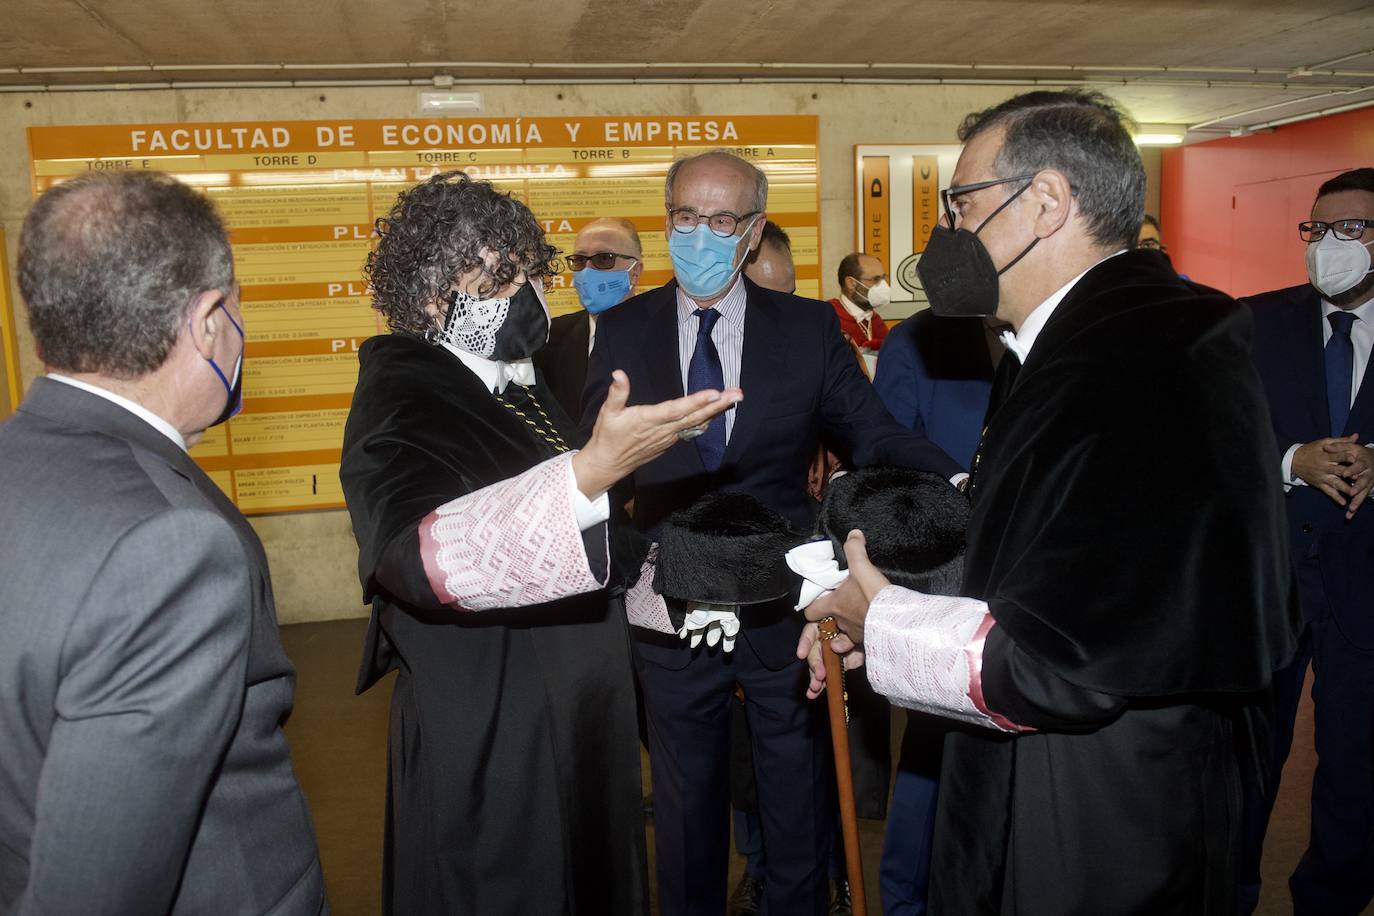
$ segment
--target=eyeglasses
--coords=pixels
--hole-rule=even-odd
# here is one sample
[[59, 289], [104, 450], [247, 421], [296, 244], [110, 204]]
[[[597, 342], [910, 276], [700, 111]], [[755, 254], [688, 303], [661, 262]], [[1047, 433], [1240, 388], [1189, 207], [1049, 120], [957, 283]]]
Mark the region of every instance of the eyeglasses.
[[582, 270], [589, 264], [597, 270], [609, 270], [614, 268], [618, 259], [625, 259], [638, 262], [638, 257], [632, 255], [609, 252], [601, 252], [592, 255], [573, 254], [567, 255], [565, 259], [571, 271], [578, 272]]
[[884, 282], [888, 281], [888, 276], [885, 274], [880, 274], [870, 278], [857, 278], [860, 283], [866, 286], [871, 286], [880, 282]]
[[735, 235], [741, 223], [762, 214], [763, 211], [754, 211], [740, 215], [725, 211], [709, 215], [701, 214], [691, 208], [668, 208], [669, 220], [675, 232], [692, 233], [703, 220], [713, 233], [721, 237], [727, 237]]
[[1153, 250], [1163, 252], [1167, 252], [1167, 247], [1158, 239], [1152, 238], [1149, 238], [1138, 241], [1137, 248], [1142, 249]]
[[996, 179], [959, 186], [952, 186], [941, 191], [941, 198], [945, 217], [950, 228], [954, 228], [956, 212], [954, 205], [955, 198], [983, 189], [1003, 184], [1021, 181], [1028, 181], [1034, 178], [1038, 172], [1011, 177]]
[[1374, 218], [1342, 219], [1332, 223], [1321, 221], [1308, 221], [1300, 223], [1298, 228], [1301, 239], [1308, 243], [1320, 241], [1330, 229], [1338, 240], [1357, 241], [1361, 239], [1367, 229], [1374, 229]]

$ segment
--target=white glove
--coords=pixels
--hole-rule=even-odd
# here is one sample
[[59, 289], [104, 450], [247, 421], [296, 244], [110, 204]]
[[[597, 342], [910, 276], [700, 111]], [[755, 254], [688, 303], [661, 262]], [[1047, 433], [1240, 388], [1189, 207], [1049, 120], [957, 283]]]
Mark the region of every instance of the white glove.
[[690, 639], [690, 648], [697, 648], [705, 637], [708, 647], [715, 647], [718, 643], [722, 644], [723, 651], [731, 652], [741, 624], [736, 611], [738, 605], [715, 605], [705, 604], [692, 607], [685, 618], [683, 627], [678, 630], [678, 636], [683, 639]]
[[788, 567], [803, 579], [799, 600], [794, 610], [801, 611], [822, 596], [834, 590], [848, 578], [848, 570], [840, 570], [830, 540], [819, 540], [806, 543], [792, 549], [785, 556]]

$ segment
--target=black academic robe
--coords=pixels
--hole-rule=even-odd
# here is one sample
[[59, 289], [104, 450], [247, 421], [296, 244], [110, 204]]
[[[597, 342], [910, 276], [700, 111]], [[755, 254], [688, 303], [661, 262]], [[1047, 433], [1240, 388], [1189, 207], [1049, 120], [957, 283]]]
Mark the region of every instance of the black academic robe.
[[[410, 336], [387, 335], [368, 340], [360, 349], [360, 374], [345, 432], [341, 477], [360, 552], [360, 574], [372, 614], [358, 685], [360, 693], [393, 668], [398, 673], [392, 698], [383, 912], [404, 916], [488, 916], [492, 914], [639, 914], [648, 911], [636, 720], [628, 636], [623, 606], [608, 589], [525, 608], [466, 612], [440, 605], [427, 581], [420, 556], [417, 527], [422, 518], [445, 502], [524, 472], [555, 453], [449, 352]], [[598, 578], [608, 564], [602, 525], [583, 535]], [[567, 438], [573, 428], [542, 384], [534, 394]]]
[[591, 325], [591, 316], [584, 310], [555, 317], [551, 322], [548, 342], [533, 356], [534, 364], [539, 370], [545, 383], [567, 415], [576, 423], [580, 423], [583, 395], [587, 373]]
[[1229, 914], [1240, 828], [1239, 747], [1252, 733], [1256, 695], [1294, 651], [1297, 620], [1285, 550], [1278, 465], [1261, 387], [1249, 360], [1249, 313], [1223, 294], [1182, 281], [1158, 253], [1130, 252], [1101, 262], [1079, 281], [1054, 311], [1005, 399], [990, 419], [975, 472], [963, 594], [985, 599], [996, 622], [984, 649], [982, 676], [987, 707], [1035, 731], [1015, 736], [974, 728], [954, 731], [946, 742], [933, 866], [932, 911], [943, 914]]

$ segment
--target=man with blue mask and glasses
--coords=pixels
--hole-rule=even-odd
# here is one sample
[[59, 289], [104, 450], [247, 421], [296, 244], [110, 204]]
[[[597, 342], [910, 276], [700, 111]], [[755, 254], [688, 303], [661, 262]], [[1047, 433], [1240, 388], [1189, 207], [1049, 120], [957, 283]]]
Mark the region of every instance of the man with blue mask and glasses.
[[[949, 479], [959, 474], [958, 464], [936, 446], [897, 424], [882, 406], [841, 335], [835, 313], [826, 303], [764, 289], [740, 274], [749, 254], [760, 242], [766, 218], [767, 177], [751, 163], [724, 151], [676, 161], [667, 174], [665, 230], [675, 279], [601, 316], [590, 362], [582, 416], [592, 417], [606, 396], [614, 368], [629, 375], [632, 401], [728, 384], [744, 388], [744, 401], [627, 477], [617, 501], [633, 500], [633, 525], [653, 538], [666, 518], [711, 491], [729, 490], [751, 494], [802, 532], [814, 527], [806, 473], [822, 438], [851, 465], [894, 464], [930, 469]], [[743, 687], [751, 729], [766, 861], [762, 882], [765, 911], [792, 916], [826, 913], [834, 789], [823, 708], [812, 709], [801, 692], [804, 671], [795, 651], [803, 625], [788, 598], [749, 606], [726, 621], [716, 616], [702, 625], [739, 633], [732, 649], [685, 626], [677, 633], [661, 598], [637, 584], [626, 600], [650, 732], [659, 900], [664, 916], [725, 912], [729, 845], [727, 807], [731, 711], [736, 685]], [[655, 571], [647, 568], [638, 582], [652, 583]]]
[[632, 296], [643, 268], [642, 246], [634, 223], [622, 218], [599, 218], [588, 222], [577, 234], [572, 252], [564, 257], [583, 310], [552, 319], [548, 342], [534, 354], [534, 362], [559, 404], [575, 423], [580, 419], [582, 393], [585, 385], [588, 357], [595, 339], [598, 316]]

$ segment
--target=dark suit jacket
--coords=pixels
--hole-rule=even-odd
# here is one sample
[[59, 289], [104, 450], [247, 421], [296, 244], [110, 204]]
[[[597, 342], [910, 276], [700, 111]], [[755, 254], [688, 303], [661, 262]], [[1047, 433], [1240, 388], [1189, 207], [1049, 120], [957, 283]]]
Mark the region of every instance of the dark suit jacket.
[[[1265, 390], [1278, 446], [1277, 463], [1290, 446], [1330, 436], [1326, 391], [1321, 298], [1311, 285], [1302, 285], [1245, 299], [1254, 315], [1253, 357]], [[1286, 495], [1288, 530], [1293, 561], [1317, 556], [1325, 595], [1301, 594], [1304, 615], [1309, 619], [1317, 615], [1323, 602], [1328, 605], [1347, 638], [1362, 648], [1374, 648], [1374, 513], [1368, 503], [1347, 523], [1343, 509], [1314, 486], [1294, 486]], [[1359, 433], [1361, 445], [1374, 440], [1374, 374], [1367, 370], [1354, 402], [1344, 434]]]
[[310, 814], [296, 779], [281, 726], [292, 706], [295, 673], [280, 644], [265, 554], [247, 521], [184, 452], [146, 422], [103, 398], [53, 380], [38, 378], [15, 414], [0, 429], [0, 713], [0, 911], [100, 914], [169, 913], [313, 915], [327, 910]]
[[588, 364], [588, 352], [590, 333], [590, 315], [580, 308], [577, 312], [557, 317], [551, 323], [549, 339], [545, 345], [534, 354], [533, 361], [547, 385], [573, 423], [579, 423]]
[[[851, 466], [890, 464], [920, 467], [952, 478], [960, 466], [937, 446], [896, 423], [873, 391], [841, 334], [835, 314], [827, 303], [766, 290], [745, 279], [747, 298], [740, 384], [744, 393], [720, 469], [708, 474], [692, 441], [680, 443], [630, 476], [625, 496], [634, 496], [634, 526], [651, 534], [670, 513], [693, 504], [705, 491], [723, 489], [749, 493], [784, 517], [804, 537], [813, 529], [813, 515], [806, 489], [808, 468], [822, 439]], [[612, 369], [620, 368], [630, 376], [630, 404], [653, 403], [682, 396], [683, 387], [678, 345], [676, 282], [643, 294], [600, 316], [582, 409], [584, 431], [606, 397]], [[752, 628], [747, 614], [743, 622], [745, 636], [770, 666], [794, 661], [799, 622], [789, 607], [771, 626]]]
[[881, 399], [897, 421], [935, 442], [968, 469], [971, 465], [981, 434], [992, 386], [993, 368], [981, 319], [943, 318], [926, 309], [899, 324], [889, 332], [883, 347], [873, 385]]

